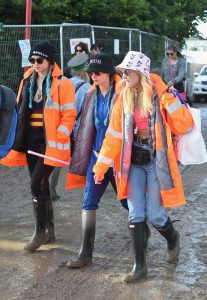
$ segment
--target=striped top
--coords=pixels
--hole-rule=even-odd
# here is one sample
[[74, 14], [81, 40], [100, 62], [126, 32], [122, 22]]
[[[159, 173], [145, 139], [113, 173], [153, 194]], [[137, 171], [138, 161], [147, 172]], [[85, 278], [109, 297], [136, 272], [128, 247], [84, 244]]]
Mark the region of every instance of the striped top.
[[33, 102], [33, 107], [30, 117], [30, 126], [33, 127], [43, 127], [43, 100], [39, 102], [38, 103], [34, 101]]

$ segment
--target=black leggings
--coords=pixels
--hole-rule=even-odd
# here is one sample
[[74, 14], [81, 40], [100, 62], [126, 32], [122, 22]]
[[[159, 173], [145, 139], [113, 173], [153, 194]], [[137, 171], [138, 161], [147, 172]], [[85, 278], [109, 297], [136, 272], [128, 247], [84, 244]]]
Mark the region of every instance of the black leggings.
[[30, 154], [27, 154], [27, 160], [31, 182], [31, 192], [32, 196], [40, 200], [41, 201], [48, 201], [50, 196], [49, 187], [49, 177], [55, 167], [44, 164], [44, 159]]

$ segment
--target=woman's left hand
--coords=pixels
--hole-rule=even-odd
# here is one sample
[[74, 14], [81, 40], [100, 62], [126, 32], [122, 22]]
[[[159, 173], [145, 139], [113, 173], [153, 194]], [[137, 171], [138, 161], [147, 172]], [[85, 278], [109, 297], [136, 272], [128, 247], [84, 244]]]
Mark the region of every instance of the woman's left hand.
[[101, 184], [104, 178], [104, 175], [99, 175], [95, 174], [94, 177], [95, 184]]
[[173, 82], [171, 81], [170, 80], [167, 84], [168, 87], [173, 87]]

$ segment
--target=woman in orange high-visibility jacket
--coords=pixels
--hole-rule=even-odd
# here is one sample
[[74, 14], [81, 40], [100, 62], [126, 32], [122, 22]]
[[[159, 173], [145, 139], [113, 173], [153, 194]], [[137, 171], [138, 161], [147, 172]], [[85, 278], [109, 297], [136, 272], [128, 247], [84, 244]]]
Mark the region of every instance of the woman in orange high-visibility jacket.
[[150, 59], [141, 52], [129, 51], [123, 61], [117, 68], [123, 72], [122, 88], [119, 101], [117, 100], [113, 109], [111, 118], [104, 142], [99, 154], [97, 162], [93, 169], [95, 182], [100, 185], [105, 173], [113, 161], [115, 170], [118, 193], [118, 198], [127, 197], [129, 212], [129, 227], [135, 254], [135, 262], [132, 271], [125, 277], [125, 282], [131, 282], [138, 281], [146, 277], [147, 273], [147, 267], [145, 258], [146, 250], [146, 235], [145, 218], [164, 236], [167, 241], [168, 247], [168, 262], [171, 263], [177, 261], [180, 249], [179, 242], [179, 234], [174, 228], [172, 223], [166, 213], [164, 207], [174, 207], [185, 204], [185, 198], [179, 170], [173, 148], [172, 137], [172, 133], [175, 135], [183, 134], [192, 129], [193, 125], [192, 117], [187, 107], [181, 104], [178, 98], [166, 91], [168, 87], [164, 84], [159, 76], [155, 74], [149, 74], [150, 63]]
[[73, 83], [68, 79], [62, 76], [62, 72], [55, 62], [55, 50], [53, 46], [47, 42], [43, 42], [35, 45], [31, 50], [29, 58], [32, 67], [25, 73], [24, 78], [20, 85], [18, 96], [18, 122], [15, 140], [12, 151], [8, 155], [1, 163], [7, 165], [11, 166], [28, 164], [29, 171], [31, 179], [31, 190], [34, 213], [36, 220], [35, 232], [30, 242], [25, 245], [25, 250], [31, 252], [35, 250], [45, 243], [50, 242], [55, 239], [53, 212], [49, 189], [49, 184], [48, 179], [54, 167], [65, 167], [66, 165], [47, 158], [38, 157], [27, 153], [28, 149], [50, 157], [66, 162], [70, 162], [70, 135], [74, 126], [76, 116], [75, 101], [75, 89]]

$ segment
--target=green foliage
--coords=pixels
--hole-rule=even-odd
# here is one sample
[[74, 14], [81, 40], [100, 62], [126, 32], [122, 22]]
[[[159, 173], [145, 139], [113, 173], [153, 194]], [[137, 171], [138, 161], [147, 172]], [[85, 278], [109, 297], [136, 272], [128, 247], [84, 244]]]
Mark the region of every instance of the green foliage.
[[[182, 41], [187, 37], [198, 34], [196, 27], [198, 20], [207, 20], [206, 4], [206, 0], [119, 0], [55, 0], [32, 0], [32, 24], [60, 24], [65, 22], [78, 23], [88, 23], [94, 25], [135, 28], [145, 31], [167, 36], [174, 40]], [[5, 24], [25, 24], [25, 0], [1, 0], [0, 15], [0, 20]]]

